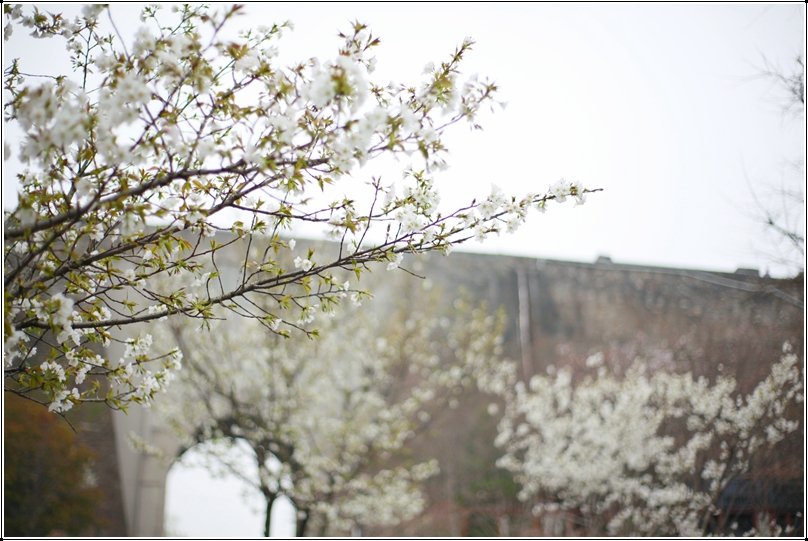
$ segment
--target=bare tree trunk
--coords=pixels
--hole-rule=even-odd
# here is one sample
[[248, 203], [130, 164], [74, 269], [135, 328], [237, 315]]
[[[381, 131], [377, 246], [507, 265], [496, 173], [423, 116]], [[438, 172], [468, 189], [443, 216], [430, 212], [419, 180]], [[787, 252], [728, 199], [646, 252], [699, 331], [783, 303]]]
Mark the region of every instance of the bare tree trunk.
[[306, 510], [298, 510], [298, 515], [296, 521], [296, 537], [305, 537], [306, 533], [306, 529], [309, 518], [309, 512]]
[[271, 513], [274, 502], [277, 497], [273, 494], [265, 494], [266, 504], [265, 512], [264, 531], [263, 537], [270, 537]]

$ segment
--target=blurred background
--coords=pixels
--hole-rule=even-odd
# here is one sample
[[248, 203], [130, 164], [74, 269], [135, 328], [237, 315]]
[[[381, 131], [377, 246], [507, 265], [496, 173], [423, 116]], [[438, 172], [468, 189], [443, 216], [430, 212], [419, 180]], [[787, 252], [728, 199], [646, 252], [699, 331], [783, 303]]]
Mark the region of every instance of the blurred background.
[[[582, 206], [565, 205], [533, 217], [516, 233], [469, 245], [447, 257], [435, 254], [405, 259], [402, 266], [425, 279], [402, 272], [374, 275], [366, 285], [375, 298], [345, 316], [334, 347], [346, 344], [388, 360], [396, 391], [419, 388], [430, 376], [408, 369], [436, 356], [439, 365], [468, 367], [473, 353], [512, 367], [516, 382], [566, 366], [581, 381], [593, 354], [618, 374], [639, 358], [652, 369], [684, 372], [714, 380], [721, 374], [736, 377], [739, 392], [749, 393], [769, 372], [787, 341], [801, 356], [804, 349], [805, 116], [804, 93], [805, 8], [803, 4], [416, 5], [412, 4], [249, 4], [243, 26], [291, 20], [295, 28], [280, 41], [280, 62], [333, 57], [340, 41], [335, 34], [355, 19], [366, 23], [380, 39], [376, 80], [417, 80], [425, 64], [445, 59], [467, 35], [476, 41], [462, 74], [478, 73], [497, 81], [505, 107], [483, 116], [481, 133], [458, 128], [447, 136], [451, 167], [439, 176], [442, 204], [456, 207], [496, 185], [509, 194], [540, 190], [562, 177], [602, 189]], [[178, 391], [175, 401], [121, 414], [87, 406], [69, 414], [75, 432], [35, 404], [5, 396], [5, 531], [14, 535], [260, 536], [265, 532], [267, 501], [256, 482], [255, 450], [236, 436], [212, 432], [233, 445], [190, 444], [175, 432], [177, 412], [190, 407]], [[387, 525], [359, 520], [351, 527], [307, 531], [333, 535], [484, 536], [589, 535], [602, 533], [578, 508], [537, 512], [537, 502], [557, 502], [551, 493], [520, 497], [521, 483], [497, 462], [504, 452], [495, 443], [506, 401], [477, 381], [483, 368], [477, 366], [468, 377], [439, 388], [440, 400], [423, 400], [406, 445], [390, 455], [362, 462], [369, 472], [436, 459], [440, 471], [423, 481], [421, 503], [384, 501], [402, 511]], [[804, 458], [801, 406], [792, 403], [782, 415], [800, 420], [799, 428], [753, 456], [748, 469], [715, 498], [732, 534], [773, 521], [802, 535]], [[27, 36], [15, 35], [3, 45], [3, 61], [25, 54], [34, 72], [45, 71], [58, 54]], [[301, 517], [292, 502], [281, 496], [272, 506], [271, 535], [292, 536]], [[474, 350], [446, 328], [478, 328], [498, 344]], [[136, 30], [138, 5], [113, 5], [111, 15], [124, 33]], [[16, 162], [12, 156], [3, 169], [3, 207], [14, 207]], [[291, 231], [300, 242], [328, 250], [312, 230]], [[370, 164], [363, 173], [398, 176], [395, 166]], [[361, 342], [359, 328], [370, 329], [387, 344]], [[279, 487], [290, 473], [268, 466]], [[415, 340], [398, 330], [423, 331], [426, 339]], [[475, 309], [500, 322], [477, 322]], [[390, 343], [400, 345], [400, 355], [389, 354]]]

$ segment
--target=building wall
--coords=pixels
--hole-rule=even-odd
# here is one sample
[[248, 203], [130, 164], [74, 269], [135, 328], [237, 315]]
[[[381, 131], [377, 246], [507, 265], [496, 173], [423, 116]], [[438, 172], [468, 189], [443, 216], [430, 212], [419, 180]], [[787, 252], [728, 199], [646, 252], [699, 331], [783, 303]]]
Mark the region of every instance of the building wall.
[[[504, 309], [508, 320], [505, 336], [506, 355], [519, 362], [525, 378], [552, 365], [580, 366], [589, 354], [602, 351], [611, 365], [627, 364], [638, 356], [661, 368], [682, 368], [709, 375], [719, 370], [730, 370], [751, 386], [775, 359], [784, 340], [801, 349], [803, 337], [802, 279], [780, 280], [759, 277], [748, 272], [728, 273], [622, 265], [603, 260], [592, 264], [499, 256], [455, 253], [448, 257], [433, 254], [406, 261], [403, 266], [427, 277], [448, 304], [462, 290], [491, 307]], [[482, 524], [492, 523], [508, 529], [511, 536], [538, 530], [537, 524], [515, 519], [523, 510], [514, 507], [515, 486], [493, 468], [495, 422], [484, 413], [486, 402], [470, 400], [457, 410], [448, 413], [427, 439], [414, 443], [415, 451], [439, 457], [443, 473], [428, 486], [434, 507], [421, 518], [399, 528], [365, 533], [407, 535], [469, 535], [469, 516]], [[162, 535], [166, 475], [178, 447], [168, 431], [158, 425], [148, 409], [133, 406], [127, 415], [114, 414], [116, 447], [128, 534], [140, 536]], [[161, 459], [133, 451], [127, 441], [131, 432], [164, 450]], [[394, 293], [379, 285], [376, 302], [364, 305], [369, 309], [382, 306]], [[786, 454], [792, 471], [803, 466], [793, 441]], [[478, 510], [487, 508], [498, 509], [496, 516], [486, 522]]]
[[[724, 273], [616, 264], [607, 260], [584, 263], [457, 253], [448, 258], [429, 256], [414, 264], [414, 271], [432, 278], [448, 299], [462, 288], [493, 307], [502, 307], [507, 314], [506, 353], [520, 364], [524, 378], [546, 370], [549, 365], [583, 368], [587, 356], [602, 351], [609, 366], [625, 367], [637, 358], [658, 369], [689, 371], [710, 377], [722, 372], [735, 375], [742, 390], [748, 390], [767, 373], [770, 365], [778, 359], [783, 343], [787, 341], [801, 352], [804, 338], [803, 279], [775, 280], [747, 271]], [[530, 510], [519, 505], [507, 476], [492, 466], [498, 452], [493, 445], [497, 422], [485, 413], [487, 402], [484, 397], [469, 397], [456, 411], [448, 412], [443, 422], [423, 441], [417, 442], [418, 452], [438, 454], [443, 472], [428, 485], [433, 508], [422, 517], [398, 528], [373, 532], [380, 535], [468, 535], [470, 527], [480, 528], [486, 523], [480, 516], [485, 505], [491, 510], [488, 524], [507, 524], [511, 535], [553, 535], [545, 526], [525, 518]], [[767, 475], [761, 468], [775, 469], [782, 482], [804, 475], [802, 442], [803, 429], [760, 458], [753, 476]], [[499, 526], [487, 535], [503, 534]], [[469, 509], [478, 509], [470, 523]]]

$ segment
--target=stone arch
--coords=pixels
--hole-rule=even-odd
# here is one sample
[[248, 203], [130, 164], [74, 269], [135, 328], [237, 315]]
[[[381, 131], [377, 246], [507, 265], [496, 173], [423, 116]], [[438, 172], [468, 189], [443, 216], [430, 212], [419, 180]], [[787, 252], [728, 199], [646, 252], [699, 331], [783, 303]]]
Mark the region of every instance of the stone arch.
[[[180, 455], [186, 456], [202, 443], [185, 450], [173, 432], [162, 423], [151, 408], [132, 406], [127, 413], [114, 412], [113, 422], [120, 469], [120, 473], [128, 535], [140, 537], [158, 537], [175, 533], [167, 529], [166, 515], [169, 477], [173, 469], [179, 467], [181, 472]], [[287, 497], [279, 497], [274, 506], [272, 516], [273, 520], [272, 531], [282, 537], [294, 536], [295, 510]], [[248, 537], [260, 536], [263, 531], [263, 502], [258, 500], [258, 529]], [[149, 448], [145, 450], [132, 445], [133, 441], [147, 442]], [[237, 488], [233, 495], [236, 504], [244, 505]], [[210, 477], [200, 470], [196, 474], [205, 482], [204, 477]], [[193, 535], [193, 531], [180, 533]], [[198, 535], [211, 536], [209, 532]], [[223, 518], [227, 513], [219, 513]], [[222, 535], [230, 536], [226, 531]]]

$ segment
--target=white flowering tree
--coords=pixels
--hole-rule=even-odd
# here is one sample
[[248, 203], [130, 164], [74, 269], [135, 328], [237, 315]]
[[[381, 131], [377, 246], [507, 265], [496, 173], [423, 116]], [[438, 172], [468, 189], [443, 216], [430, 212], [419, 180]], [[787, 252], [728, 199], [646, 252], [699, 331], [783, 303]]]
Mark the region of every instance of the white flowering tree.
[[748, 394], [738, 393], [733, 377], [722, 376], [713, 381], [691, 375], [660, 372], [646, 373], [641, 362], [636, 363], [621, 377], [599, 365], [603, 357], [594, 355], [588, 363], [594, 371], [576, 383], [568, 370], [551, 371], [547, 376], [533, 376], [527, 388], [519, 383], [508, 400], [496, 443], [505, 450], [497, 465], [511, 471], [521, 486], [521, 499], [538, 501], [537, 512], [561, 508], [581, 513], [587, 534], [702, 536], [723, 523], [718, 499], [730, 481], [747, 472], [756, 452], [777, 442], [800, 427], [799, 419], [786, 416], [788, 408], [803, 400], [801, 362], [787, 346], [780, 360], [772, 364], [769, 374]]
[[[460, 65], [473, 43], [467, 40], [445, 61], [431, 67], [420, 82], [379, 84], [372, 80], [377, 40], [363, 24], [354, 23], [333, 58], [279, 65], [276, 43], [288, 24], [248, 28], [234, 36], [241, 7], [181, 6], [166, 16], [156, 7], [146, 7], [132, 39], [101, 33], [102, 5], [86, 6], [79, 17], [70, 18], [33, 7], [4, 4], [5, 39], [22, 30], [70, 53], [70, 67], [46, 74], [28, 74], [24, 55], [4, 66], [4, 121], [20, 128], [21, 140], [4, 141], [4, 152], [21, 160], [17, 207], [4, 214], [4, 385], [7, 390], [49, 403], [52, 410], [62, 412], [82, 401], [102, 401], [115, 408], [149, 400], [180, 361], [175, 351], [158, 358], [152, 350], [147, 325], [162, 317], [210, 319], [216, 307], [253, 320], [275, 333], [312, 332], [289, 307], [303, 314], [338, 304], [345, 287], [333, 279], [335, 269], [349, 269], [359, 277], [374, 261], [396, 267], [403, 254], [436, 250], [447, 252], [458, 243], [518, 227], [531, 208], [543, 211], [548, 203], [571, 196], [581, 203], [587, 190], [575, 183], [560, 181], [545, 193], [508, 196], [497, 190], [460, 208], [441, 209], [433, 175], [445, 166], [444, 131], [462, 121], [477, 129], [478, 112], [494, 103], [496, 84], [474, 78], [461, 80]], [[285, 232], [300, 224], [316, 225], [340, 244], [336, 257], [310, 252], [283, 266], [277, 255], [294, 248]], [[244, 256], [237, 281], [225, 283], [215, 270], [222, 248], [251, 243], [257, 234], [269, 241], [259, 257]], [[365, 173], [364, 165], [383, 156], [396, 158], [405, 172], [401, 181], [386, 182]], [[201, 294], [189, 295], [183, 288], [161, 293], [148, 288], [151, 278], [169, 276], [200, 280], [205, 275]], [[127, 351], [119, 360], [103, 353], [116, 342]], [[251, 294], [275, 301], [260, 304], [247, 300]]]
[[314, 340], [291, 341], [265, 331], [254, 319], [234, 326], [229, 322], [214, 322], [210, 334], [199, 334], [193, 320], [178, 321], [159, 341], [178, 344], [188, 361], [171, 390], [157, 402], [157, 408], [188, 449], [199, 443], [244, 441], [253, 452], [258, 475], [226, 460], [217, 446], [195, 447], [207, 451], [214, 469], [228, 468], [262, 494], [266, 500], [265, 535], [269, 535], [271, 508], [280, 495], [290, 498], [298, 512], [297, 535], [333, 535], [363, 528], [394, 525], [421, 512], [425, 504], [420, 483], [438, 471], [436, 460], [413, 461], [405, 445], [430, 424], [458, 394], [480, 380], [485, 388], [505, 389], [514, 383], [514, 365], [501, 358], [502, 315], [494, 316], [485, 308], [459, 301], [452, 307], [442, 307], [434, 293], [417, 295], [411, 290], [406, 301], [395, 306], [358, 310], [345, 304], [334, 317], [319, 316], [320, 337]]

